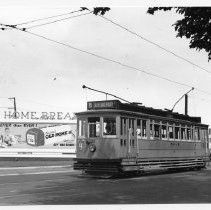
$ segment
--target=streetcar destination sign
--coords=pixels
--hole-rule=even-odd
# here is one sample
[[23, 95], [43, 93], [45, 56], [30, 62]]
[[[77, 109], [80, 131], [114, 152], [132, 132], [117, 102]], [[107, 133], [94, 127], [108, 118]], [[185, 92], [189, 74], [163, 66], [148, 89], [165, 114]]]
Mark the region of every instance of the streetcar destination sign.
[[106, 109], [104, 108], [114, 109], [118, 108], [119, 101], [115, 100], [111, 100], [113, 101], [98, 101], [88, 102], [87, 104], [87, 108], [88, 110], [99, 109]]

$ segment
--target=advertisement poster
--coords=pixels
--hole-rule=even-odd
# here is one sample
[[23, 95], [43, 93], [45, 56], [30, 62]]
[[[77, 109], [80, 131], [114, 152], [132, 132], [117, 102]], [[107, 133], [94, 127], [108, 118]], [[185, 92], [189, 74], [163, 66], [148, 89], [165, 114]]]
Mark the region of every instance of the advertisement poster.
[[72, 123], [73, 124], [50, 123], [52, 124], [46, 123], [0, 123], [0, 148], [28, 148], [33, 149], [37, 148], [42, 149], [71, 149], [75, 147], [76, 129], [76, 124]]

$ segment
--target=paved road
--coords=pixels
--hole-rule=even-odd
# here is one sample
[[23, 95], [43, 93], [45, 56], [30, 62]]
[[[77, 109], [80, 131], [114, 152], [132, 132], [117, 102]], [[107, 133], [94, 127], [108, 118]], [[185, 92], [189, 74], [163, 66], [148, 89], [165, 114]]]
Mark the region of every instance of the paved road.
[[27, 169], [20, 168], [0, 169], [0, 205], [50, 205], [81, 204], [140, 204], [189, 203], [211, 203], [211, 166], [206, 170], [154, 175], [120, 179], [101, 179], [82, 177], [79, 172], [73, 171], [71, 166], [65, 165], [67, 166], [49, 166], [46, 168], [31, 167]]

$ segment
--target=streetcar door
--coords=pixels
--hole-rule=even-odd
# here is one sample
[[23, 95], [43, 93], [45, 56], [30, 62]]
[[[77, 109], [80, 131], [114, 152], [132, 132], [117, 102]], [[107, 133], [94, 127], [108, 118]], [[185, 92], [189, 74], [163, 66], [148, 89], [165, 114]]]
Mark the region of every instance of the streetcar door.
[[205, 129], [200, 129], [200, 136], [201, 144], [202, 156], [207, 156], [208, 155], [207, 140], [207, 130]]
[[128, 150], [128, 156], [131, 157], [135, 157], [136, 155], [136, 139], [135, 124], [135, 119], [128, 118], [130, 119], [127, 120], [128, 124], [127, 129], [128, 130], [127, 139], [128, 140], [127, 142], [128, 148], [127, 146]]

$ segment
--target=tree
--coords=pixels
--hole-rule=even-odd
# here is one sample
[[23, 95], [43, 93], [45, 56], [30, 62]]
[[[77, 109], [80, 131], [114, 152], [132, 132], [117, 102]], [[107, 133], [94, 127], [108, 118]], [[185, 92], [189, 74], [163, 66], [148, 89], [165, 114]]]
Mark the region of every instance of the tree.
[[155, 12], [159, 10], [167, 11], [172, 10], [174, 9], [176, 13], [183, 15], [182, 19], [178, 20], [172, 25], [177, 33], [176, 37], [185, 37], [189, 39], [190, 39], [189, 46], [190, 48], [194, 48], [199, 51], [201, 50], [205, 50], [208, 54], [208, 61], [211, 60], [211, 7], [154, 7], [152, 8], [148, 8], [148, 13], [154, 15]]
[[[93, 14], [98, 15], [103, 15], [108, 11], [111, 9], [108, 7], [94, 7], [93, 12]], [[81, 7], [82, 10], [89, 10], [89, 9], [85, 7]]]

